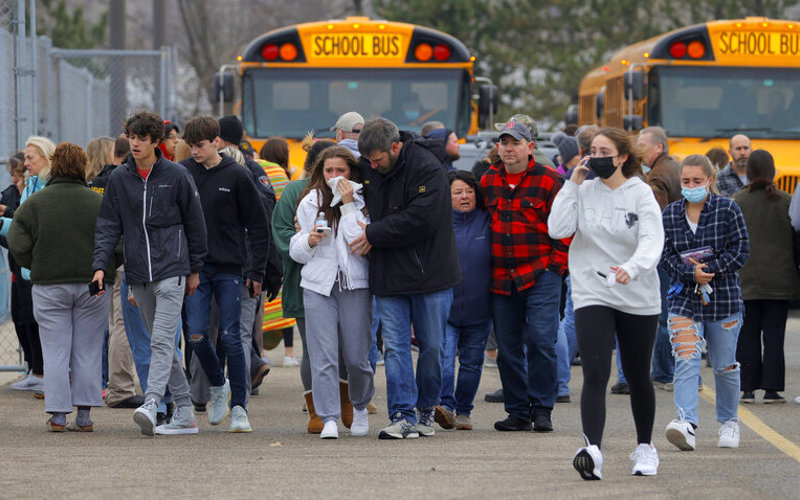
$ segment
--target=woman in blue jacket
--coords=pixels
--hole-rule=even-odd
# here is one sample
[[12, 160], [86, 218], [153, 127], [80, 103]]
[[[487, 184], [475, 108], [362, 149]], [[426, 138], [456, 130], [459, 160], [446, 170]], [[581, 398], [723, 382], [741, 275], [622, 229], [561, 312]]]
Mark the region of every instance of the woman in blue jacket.
[[[444, 339], [444, 356], [442, 366], [442, 387], [440, 395], [440, 405], [435, 408], [435, 421], [444, 429], [472, 430], [470, 415], [482, 373], [483, 355], [491, 326], [491, 314], [489, 305], [490, 257], [489, 219], [478, 182], [472, 172], [457, 170], [449, 172], [453, 221], [457, 250], [464, 280], [453, 288], [453, 300]], [[455, 359], [458, 352], [459, 366], [457, 385], [455, 379]]]

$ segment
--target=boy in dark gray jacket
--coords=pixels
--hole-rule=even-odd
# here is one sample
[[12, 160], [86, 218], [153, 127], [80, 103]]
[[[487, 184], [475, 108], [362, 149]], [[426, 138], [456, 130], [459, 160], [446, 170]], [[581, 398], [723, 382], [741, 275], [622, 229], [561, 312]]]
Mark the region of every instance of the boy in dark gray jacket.
[[[191, 402], [189, 388], [174, 341], [180, 315], [184, 294], [192, 295], [199, 284], [199, 273], [206, 255], [206, 229], [196, 185], [185, 168], [164, 158], [158, 148], [164, 130], [162, 117], [150, 112], [140, 112], [129, 118], [123, 128], [130, 141], [131, 153], [126, 162], [111, 174], [106, 188], [96, 226], [93, 262], [93, 282], [104, 292], [104, 271], [108, 266], [119, 239], [124, 235], [125, 268], [132, 292], [151, 335], [151, 361], [144, 404], [134, 412], [134, 419], [144, 435], [165, 434], [196, 434], [198, 430]], [[156, 428], [157, 408], [168, 385], [177, 407], [173, 420]]]

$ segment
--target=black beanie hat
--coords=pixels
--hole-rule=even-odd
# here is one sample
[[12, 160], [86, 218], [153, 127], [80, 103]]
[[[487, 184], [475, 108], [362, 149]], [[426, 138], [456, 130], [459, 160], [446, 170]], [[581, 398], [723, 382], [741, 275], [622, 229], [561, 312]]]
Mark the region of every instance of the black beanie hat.
[[243, 135], [243, 128], [239, 119], [234, 115], [226, 115], [219, 119], [220, 133], [220, 138], [226, 141], [234, 144], [238, 146], [242, 139]]

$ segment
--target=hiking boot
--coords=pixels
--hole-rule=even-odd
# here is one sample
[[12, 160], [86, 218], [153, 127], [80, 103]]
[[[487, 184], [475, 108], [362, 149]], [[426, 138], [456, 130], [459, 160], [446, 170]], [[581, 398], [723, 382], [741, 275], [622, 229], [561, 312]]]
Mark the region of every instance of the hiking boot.
[[722, 424], [718, 432], [718, 448], [738, 448], [740, 440], [740, 433], [738, 421], [734, 419], [732, 419]]
[[439, 424], [443, 429], [453, 429], [455, 422], [455, 414], [450, 409], [445, 406], [435, 406], [434, 418], [435, 422]]
[[514, 416], [515, 415], [509, 415], [505, 420], [494, 422], [494, 427], [496, 430], [505, 432], [510, 431], [532, 431], [532, 426], [530, 420]]
[[170, 421], [162, 425], [157, 426], [155, 430], [155, 434], [164, 435], [180, 435], [197, 434], [199, 431], [194, 412], [190, 405], [185, 407], [178, 407], [174, 412]]
[[222, 386], [210, 386], [210, 399], [208, 409], [208, 420], [211, 425], [218, 425], [225, 417], [228, 413], [229, 408], [228, 407], [231, 395], [229, 382], [227, 378]]
[[248, 433], [252, 431], [245, 409], [238, 405], [231, 408], [231, 420], [229, 432], [234, 433]]
[[435, 435], [434, 422], [434, 409], [431, 408], [418, 410], [418, 421], [417, 425], [418, 433], [422, 436], [429, 437]]
[[156, 417], [158, 405], [154, 398], [148, 400], [141, 406], [134, 411], [133, 418], [134, 422], [138, 424], [143, 435], [150, 436], [154, 436], [154, 430], [156, 426]]
[[683, 451], [695, 451], [696, 443], [695, 429], [690, 422], [682, 419], [677, 421], [677, 419], [671, 421], [666, 428], [666, 437], [668, 441]]
[[419, 432], [416, 425], [413, 424], [405, 418], [403, 417], [401, 413], [397, 413], [393, 419], [390, 425], [382, 429], [379, 434], [379, 439], [413, 439], [419, 437]]

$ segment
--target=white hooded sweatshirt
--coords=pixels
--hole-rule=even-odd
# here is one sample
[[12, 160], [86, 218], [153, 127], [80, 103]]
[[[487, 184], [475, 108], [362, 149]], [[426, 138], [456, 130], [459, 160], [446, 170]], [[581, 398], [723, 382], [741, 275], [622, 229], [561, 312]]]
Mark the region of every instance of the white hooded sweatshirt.
[[[574, 305], [575, 309], [595, 305], [605, 306], [636, 315], [655, 315], [661, 312], [660, 289], [657, 268], [663, 249], [664, 235], [661, 211], [650, 186], [637, 177], [632, 177], [613, 190], [604, 184], [600, 178], [585, 180], [580, 186], [568, 180], [555, 198], [548, 221], [549, 236], [555, 240], [575, 235], [569, 250], [569, 267]], [[629, 274], [631, 281], [625, 285], [617, 283], [610, 287], [606, 286], [607, 280], [600, 274], [608, 276], [612, 266], [619, 266]]]

